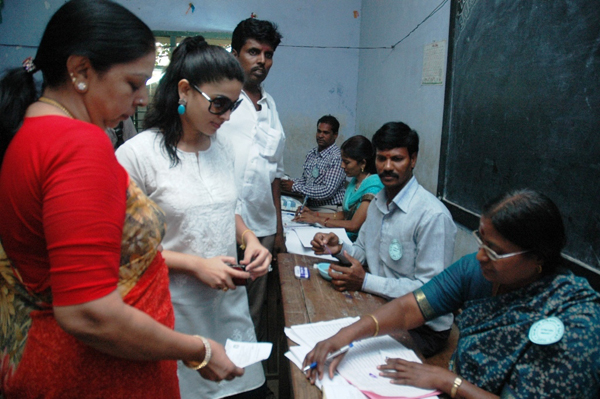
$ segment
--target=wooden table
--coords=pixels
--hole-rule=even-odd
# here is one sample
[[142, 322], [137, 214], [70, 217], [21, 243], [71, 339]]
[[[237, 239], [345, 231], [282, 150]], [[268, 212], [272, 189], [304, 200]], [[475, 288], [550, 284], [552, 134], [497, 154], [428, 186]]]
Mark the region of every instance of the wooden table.
[[[322, 262], [320, 258], [291, 254], [278, 254], [279, 275], [281, 290], [282, 309], [286, 328], [295, 325], [330, 320], [345, 317], [354, 317], [372, 312], [387, 301], [385, 299], [363, 292], [339, 292], [334, 289], [330, 282], [323, 279], [317, 269], [312, 268], [312, 264]], [[284, 359], [281, 364], [288, 367], [281, 367], [279, 384], [280, 388], [279, 399], [288, 398], [291, 384], [292, 396], [296, 399], [319, 399], [323, 397], [321, 391], [310, 383], [302, 372], [292, 363]], [[425, 363], [437, 365], [447, 368], [451, 354], [456, 344], [457, 332], [454, 328], [446, 349], [434, 356], [424, 360]], [[417, 350], [411, 337], [406, 331], [399, 331], [394, 337], [407, 347], [414, 350], [422, 358]], [[295, 278], [293, 270], [295, 265], [308, 266], [311, 272], [310, 280], [301, 280]], [[293, 341], [287, 340], [287, 346], [294, 345]]]

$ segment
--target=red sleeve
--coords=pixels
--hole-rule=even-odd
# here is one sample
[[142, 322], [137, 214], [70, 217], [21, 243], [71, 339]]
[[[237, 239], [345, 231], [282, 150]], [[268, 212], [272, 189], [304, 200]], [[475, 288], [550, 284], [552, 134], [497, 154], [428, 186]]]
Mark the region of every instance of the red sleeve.
[[55, 306], [73, 305], [101, 298], [116, 289], [120, 259], [122, 232], [125, 217], [127, 174], [116, 160], [110, 141], [102, 130], [89, 124], [76, 123], [67, 129], [42, 158], [46, 168], [41, 173], [43, 204], [43, 226], [50, 263], [50, 282]]
[[6, 251], [25, 283], [33, 292], [40, 293], [50, 288], [53, 295], [53, 304], [59, 306], [79, 304], [100, 298], [114, 291], [117, 287], [123, 225], [124, 225], [128, 179], [126, 171], [117, 163], [110, 141], [104, 131], [94, 125], [58, 116], [26, 118], [7, 150], [0, 172], [0, 236]]

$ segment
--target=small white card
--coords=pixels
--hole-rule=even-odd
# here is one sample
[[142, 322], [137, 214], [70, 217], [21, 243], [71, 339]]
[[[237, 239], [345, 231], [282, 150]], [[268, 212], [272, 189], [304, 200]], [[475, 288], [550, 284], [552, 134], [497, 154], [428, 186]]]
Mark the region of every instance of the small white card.
[[241, 342], [234, 341], [227, 339], [225, 346], [225, 350], [227, 355], [236, 366], [243, 368], [266, 359], [270, 356], [272, 349], [272, 343]]

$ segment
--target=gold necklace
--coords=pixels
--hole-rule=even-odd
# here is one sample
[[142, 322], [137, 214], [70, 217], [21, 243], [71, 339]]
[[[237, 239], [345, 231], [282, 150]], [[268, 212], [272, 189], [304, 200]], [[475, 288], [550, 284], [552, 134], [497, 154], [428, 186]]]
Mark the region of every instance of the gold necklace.
[[74, 117], [63, 105], [56, 101], [46, 97], [41, 96], [38, 100], [38, 101], [52, 105], [58, 108], [68, 116], [74, 119], [76, 119]]

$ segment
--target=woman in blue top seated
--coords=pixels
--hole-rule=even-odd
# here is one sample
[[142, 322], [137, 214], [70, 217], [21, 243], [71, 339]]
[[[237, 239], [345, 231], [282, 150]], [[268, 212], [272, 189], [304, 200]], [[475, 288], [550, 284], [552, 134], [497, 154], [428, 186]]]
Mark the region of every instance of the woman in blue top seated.
[[[530, 190], [522, 190], [499, 197], [485, 206], [478, 230], [473, 233], [479, 245], [479, 252], [464, 257], [418, 290], [392, 301], [325, 341], [319, 343], [306, 357], [305, 365], [317, 361], [319, 366], [308, 375], [313, 381], [324, 372], [324, 360], [327, 354], [359, 339], [392, 332], [396, 329], [412, 329], [441, 314], [463, 309], [456, 321], [460, 331], [459, 342], [448, 369], [391, 358], [379, 367], [382, 376], [390, 378], [393, 383], [438, 390], [459, 398], [539, 398], [543, 397], [578, 398], [599, 398], [600, 383], [600, 296], [585, 280], [560, 267], [562, 263], [561, 251], [565, 243], [564, 225], [556, 205], [544, 195]], [[342, 357], [336, 357], [328, 368], [332, 375]]]
[[369, 203], [383, 187], [379, 177], [376, 173], [374, 159], [375, 152], [369, 139], [361, 135], [357, 135], [350, 138], [342, 144], [341, 149], [342, 166], [347, 176], [352, 178], [346, 190], [343, 206], [343, 212], [329, 213], [314, 212], [305, 206], [294, 220], [310, 223], [318, 223], [326, 227], [336, 227], [346, 229], [348, 236], [352, 241], [356, 240], [359, 231], [366, 218]]

